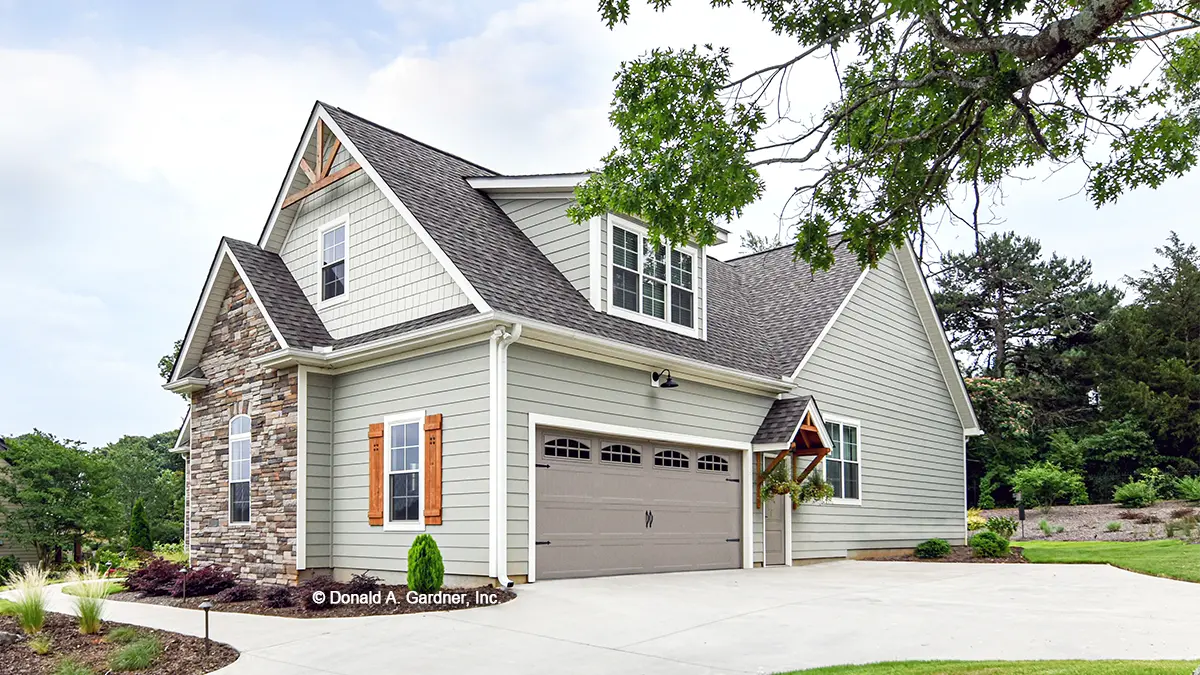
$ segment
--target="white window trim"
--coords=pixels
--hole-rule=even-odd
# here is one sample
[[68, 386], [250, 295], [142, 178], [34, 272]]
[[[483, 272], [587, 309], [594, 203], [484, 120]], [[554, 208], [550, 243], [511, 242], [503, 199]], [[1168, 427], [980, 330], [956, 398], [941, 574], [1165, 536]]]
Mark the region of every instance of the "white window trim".
[[[612, 251], [614, 239], [613, 229], [618, 227], [635, 234], [639, 237], [638, 255], [639, 295], [639, 306], [641, 297], [640, 280], [643, 275], [644, 251], [640, 240], [648, 237], [648, 230], [644, 227], [614, 214], [608, 214], [608, 262], [605, 271], [608, 281], [608, 313], [623, 318], [698, 339], [702, 337], [700, 304], [707, 301], [701, 294], [703, 282], [699, 267], [702, 263], [701, 250], [693, 246], [667, 246], [666, 263], [667, 276], [665, 300], [665, 318], [661, 319], [639, 312], [635, 312], [616, 306], [614, 302], [615, 284], [613, 271], [614, 265]], [[671, 258], [670, 253], [672, 249], [691, 255], [693, 262], [693, 287], [691, 291], [693, 295], [693, 326], [690, 328], [670, 322], [670, 285]]]
[[240, 417], [246, 417], [250, 422], [250, 430], [244, 434], [235, 434], [227, 433], [227, 495], [226, 521], [229, 526], [242, 527], [253, 527], [252, 498], [248, 505], [246, 521], [232, 521], [232, 485], [236, 482], [232, 480], [232, 445], [234, 441], [247, 440], [250, 445], [249, 467], [247, 480], [238, 482], [245, 482], [249, 486], [252, 482], [252, 468], [253, 446], [252, 436], [253, 430], [253, 418], [248, 414], [241, 413], [230, 418], [226, 424], [228, 432], [234, 420]]
[[[857, 451], [858, 455], [857, 462], [859, 469], [859, 489], [857, 498], [833, 498], [829, 503], [839, 505], [862, 506], [862, 498], [864, 491], [863, 446], [863, 427], [860, 420], [822, 413], [821, 417], [823, 422], [830, 422], [841, 425], [855, 427], [857, 431]], [[825, 469], [825, 460], [822, 460], [821, 467], [822, 475], [827, 476]]]
[[[388, 416], [384, 419], [385, 451], [384, 491], [385, 531], [412, 532], [424, 532], [426, 528], [424, 518], [426, 445], [424, 425], [425, 410], [416, 410]], [[392, 450], [391, 443], [393, 426], [417, 422], [419, 433], [418, 485], [418, 521], [391, 521], [391, 499]]]
[[[332, 306], [346, 301], [350, 296], [351, 258], [349, 215], [345, 214], [334, 220], [319, 226], [317, 234], [317, 288], [316, 293], [317, 307], [322, 308]], [[323, 259], [324, 247], [323, 240], [325, 233], [339, 227], [345, 227], [344, 244], [344, 292], [340, 295], [327, 300], [323, 298], [323, 269], [325, 265]]]

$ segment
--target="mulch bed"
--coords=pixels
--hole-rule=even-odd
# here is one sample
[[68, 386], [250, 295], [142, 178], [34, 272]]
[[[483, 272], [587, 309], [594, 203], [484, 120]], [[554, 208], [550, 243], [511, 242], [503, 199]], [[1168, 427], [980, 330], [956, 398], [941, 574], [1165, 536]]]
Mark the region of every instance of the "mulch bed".
[[926, 562], [937, 563], [981, 563], [1004, 564], [1021, 564], [1030, 562], [1023, 557], [1020, 547], [1010, 546], [1010, 553], [1007, 557], [999, 558], [983, 558], [974, 556], [971, 548], [967, 546], [954, 546], [950, 555], [937, 559], [929, 559], [919, 558], [912, 554], [886, 557], [873, 557], [869, 560]]
[[[27, 636], [15, 644], [0, 648], [0, 675], [31, 675], [52, 673], [61, 659], [68, 656], [92, 668], [97, 673], [106, 673], [109, 654], [121, 649], [124, 645], [110, 644], [101, 639], [103, 635], [124, 624], [104, 621], [102, 635], [80, 635], [76, 618], [67, 615], [47, 613], [43, 633], [52, 638], [52, 652], [44, 656], [36, 654], [29, 648]], [[212, 672], [238, 659], [238, 652], [229, 646], [213, 642], [209, 656], [204, 655], [204, 639], [149, 628], [135, 627], [140, 635], [155, 636], [162, 643], [163, 653], [149, 669], [138, 671], [139, 675], [198, 675]], [[14, 617], [0, 616], [0, 631], [24, 635]]]
[[[1182, 501], [1163, 501], [1151, 506], [1137, 509], [1127, 509], [1118, 504], [1098, 504], [1071, 506], [1055, 506], [1047, 512], [1034, 508], [1026, 508], [1026, 518], [1023, 538], [1019, 528], [1012, 540], [1085, 541], [1145, 541], [1165, 538], [1165, 523], [1189, 512], [1200, 515], [1197, 505]], [[1017, 519], [1017, 509], [989, 509], [982, 512], [985, 517], [1005, 516]], [[1061, 532], [1046, 535], [1038, 526], [1044, 518], [1049, 524], [1064, 527]], [[1120, 522], [1120, 530], [1109, 532], [1106, 527], [1109, 522]]]
[[319, 618], [352, 617], [446, 611], [498, 605], [515, 599], [517, 595], [511, 590], [486, 586], [470, 588], [444, 588], [440, 594], [427, 599], [435, 602], [409, 602], [409, 588], [403, 585], [391, 586], [379, 585], [377, 602], [353, 602], [335, 605], [324, 609], [308, 610], [301, 600], [301, 589], [293, 589], [294, 606], [282, 608], [265, 607], [260, 600], [226, 603], [218, 603], [211, 597], [190, 597], [186, 600], [164, 596], [142, 597], [139, 593], [123, 592], [109, 596], [109, 600], [138, 602], [195, 609], [203, 602], [213, 602], [212, 611], [218, 611], [298, 618]]

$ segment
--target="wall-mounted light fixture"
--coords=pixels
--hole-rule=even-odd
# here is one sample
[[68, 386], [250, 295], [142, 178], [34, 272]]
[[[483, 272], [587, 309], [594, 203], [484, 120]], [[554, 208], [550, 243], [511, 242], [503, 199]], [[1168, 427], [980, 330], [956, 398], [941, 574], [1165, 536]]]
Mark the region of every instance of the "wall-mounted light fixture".
[[652, 387], [665, 388], [674, 388], [678, 386], [678, 384], [673, 378], [669, 369], [664, 369], [658, 372], [652, 373], [651, 378], [651, 383]]

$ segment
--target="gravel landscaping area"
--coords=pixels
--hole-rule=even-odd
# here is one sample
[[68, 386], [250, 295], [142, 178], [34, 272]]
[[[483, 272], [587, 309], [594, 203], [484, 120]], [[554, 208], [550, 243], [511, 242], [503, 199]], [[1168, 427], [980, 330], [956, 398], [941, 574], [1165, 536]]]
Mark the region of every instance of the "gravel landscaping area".
[[285, 607], [267, 607], [261, 599], [236, 602], [221, 602], [214, 596], [190, 597], [185, 600], [168, 596], [146, 596], [133, 592], [123, 592], [109, 596], [109, 600], [145, 603], [192, 609], [197, 609], [202, 602], [213, 602], [213, 611], [232, 612], [299, 618], [316, 618], [349, 617], [447, 611], [503, 604], [518, 597], [514, 591], [487, 586], [468, 588], [445, 588], [436, 593], [425, 596], [410, 593], [407, 586], [382, 586], [369, 598], [356, 597], [351, 599], [339, 598], [342, 602], [322, 608], [311, 608], [304, 600], [302, 589], [292, 589], [293, 605]]
[[[1023, 538], [1020, 528], [1011, 540], [1091, 541], [1145, 541], [1165, 538], [1165, 524], [1171, 520], [1191, 515], [1200, 515], [1200, 510], [1193, 504], [1183, 501], [1164, 501], [1152, 506], [1138, 509], [1127, 509], [1117, 504], [1101, 504], [1074, 506], [1055, 506], [1047, 514], [1038, 509], [1027, 509]], [[995, 509], [983, 511], [984, 517], [1005, 516], [1016, 519], [1017, 509]], [[1050, 526], [1061, 526], [1063, 531], [1047, 535], [1039, 527], [1039, 522], [1044, 519]], [[1119, 529], [1109, 530], [1109, 523], [1120, 523]]]
[[[0, 647], [0, 675], [37, 675], [54, 673], [64, 659], [70, 659], [96, 673], [110, 673], [112, 655], [127, 646], [109, 642], [103, 639], [124, 624], [105, 622], [102, 635], [81, 635], [76, 618], [60, 614], [48, 613], [41, 635], [51, 638], [51, 651], [44, 655], [37, 654], [30, 647], [30, 638], [22, 634], [15, 618], [0, 615], [0, 631], [21, 636], [15, 644]], [[240, 654], [228, 645], [213, 642], [208, 656], [204, 651], [204, 639], [148, 628], [134, 627], [138, 639], [154, 638], [161, 648], [161, 653], [148, 668], [136, 671], [143, 675], [198, 675], [211, 672], [235, 661]]]

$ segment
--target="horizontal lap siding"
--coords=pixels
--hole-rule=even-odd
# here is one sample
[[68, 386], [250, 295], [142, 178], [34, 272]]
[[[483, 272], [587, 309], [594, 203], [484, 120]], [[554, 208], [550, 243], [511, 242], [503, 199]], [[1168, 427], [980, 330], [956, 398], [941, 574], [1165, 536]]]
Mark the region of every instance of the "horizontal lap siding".
[[[360, 171], [305, 199], [280, 254], [333, 338], [341, 338], [470, 304], [465, 295], [391, 203], [365, 172]], [[321, 227], [345, 215], [349, 215], [347, 287], [348, 300], [320, 307], [320, 255], [318, 234]], [[349, 162], [343, 148], [339, 153], [339, 164]]]
[[962, 427], [895, 257], [889, 256], [871, 271], [798, 378], [796, 393], [814, 395], [823, 414], [860, 420], [861, 506], [832, 504], [803, 506], [793, 513], [793, 550], [795, 558], [840, 556], [853, 549], [910, 547], [928, 538], [942, 538], [960, 544], [965, 536], [963, 442]]
[[390, 532], [367, 524], [368, 479], [368, 425], [382, 422], [386, 416], [416, 410], [443, 414], [443, 524], [425, 528], [439, 544], [448, 575], [488, 575], [489, 430], [488, 425], [488, 389], [489, 367], [487, 343], [479, 343], [340, 375], [335, 378], [334, 401], [332, 488], [332, 567], [344, 569], [364, 569], [404, 572], [408, 549], [417, 533]]
[[650, 373], [541, 349], [518, 343], [509, 347], [508, 374], [508, 555], [510, 576], [528, 573], [529, 502], [528, 422], [530, 413], [747, 443], [754, 434], [774, 399], [682, 380], [678, 389], [657, 389], [650, 387]]
[[333, 378], [328, 375], [309, 372], [307, 376], [306, 478], [307, 482], [306, 501], [306, 568], [330, 568], [331, 540], [331, 459]]
[[575, 224], [567, 217], [566, 210], [573, 200], [565, 199], [502, 199], [497, 202], [510, 218], [572, 284], [579, 292], [587, 296], [589, 292], [590, 238], [588, 222]]

